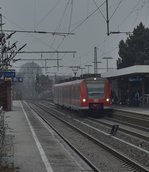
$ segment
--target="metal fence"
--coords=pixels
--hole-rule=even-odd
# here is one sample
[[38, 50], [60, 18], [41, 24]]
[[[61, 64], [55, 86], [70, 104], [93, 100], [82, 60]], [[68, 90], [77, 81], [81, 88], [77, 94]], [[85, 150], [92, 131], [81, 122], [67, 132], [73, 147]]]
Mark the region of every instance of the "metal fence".
[[6, 131], [5, 133], [6, 130], [5, 125], [4, 112], [2, 111], [2, 107], [0, 107], [0, 165], [1, 165], [4, 154], [4, 147], [5, 135]]
[[11, 156], [12, 157], [14, 153], [13, 142], [13, 135], [11, 134], [10, 133], [7, 122], [6, 123], [6, 118], [5, 113], [2, 109], [2, 107], [0, 107], [0, 166], [3, 165], [9, 164], [11, 162], [12, 164], [12, 160]]

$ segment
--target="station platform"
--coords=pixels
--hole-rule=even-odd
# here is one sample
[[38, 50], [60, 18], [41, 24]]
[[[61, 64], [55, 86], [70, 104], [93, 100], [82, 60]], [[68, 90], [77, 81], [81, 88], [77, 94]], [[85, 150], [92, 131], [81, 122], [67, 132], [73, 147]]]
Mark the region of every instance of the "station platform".
[[14, 137], [14, 141], [13, 145], [14, 149], [14, 154], [13, 159], [14, 165], [19, 170], [16, 172], [75, 172], [88, 171], [92, 171], [81, 159], [74, 154], [70, 148], [64, 144], [62, 142], [53, 131], [43, 125], [41, 121], [37, 118], [35, 114], [33, 116], [31, 109], [27, 108], [27, 103], [24, 108], [23, 104], [19, 101], [13, 101], [12, 111], [7, 112], [5, 113], [6, 119], [8, 126], [11, 130], [11, 133]]
[[[45, 128], [42, 123], [38, 118], [33, 115], [31, 109], [27, 108], [24, 108], [23, 104], [19, 101], [13, 101], [12, 111], [6, 112], [6, 120], [10, 129], [10, 134], [14, 136], [14, 142], [13, 146], [14, 150], [14, 154], [13, 158], [14, 166], [19, 170], [16, 172], [75, 172], [88, 171], [92, 172], [89, 166], [88, 166], [77, 156], [65, 144], [61, 141], [59, 139], [50, 129]], [[112, 108], [121, 110], [126, 111], [140, 113], [149, 115], [149, 107], [133, 107], [121, 106], [113, 105]]]
[[138, 106], [134, 107], [122, 105], [112, 105], [112, 109], [116, 110], [120, 110], [121, 111], [134, 113], [138, 114], [149, 115], [149, 106], [140, 106], [136, 107]]
[[31, 172], [38, 171], [45, 172], [46, 170], [41, 158], [37, 147], [34, 140], [31, 132], [26, 118], [24, 113], [23, 113], [21, 105], [19, 101], [15, 101], [14, 100], [12, 108], [13, 107], [12, 111], [10, 111], [6, 112], [6, 117], [8, 125], [12, 132], [11, 134], [14, 136], [13, 144], [14, 150], [14, 156], [12, 157], [14, 160], [14, 166], [18, 168], [19, 170], [17, 171], [26, 172]]

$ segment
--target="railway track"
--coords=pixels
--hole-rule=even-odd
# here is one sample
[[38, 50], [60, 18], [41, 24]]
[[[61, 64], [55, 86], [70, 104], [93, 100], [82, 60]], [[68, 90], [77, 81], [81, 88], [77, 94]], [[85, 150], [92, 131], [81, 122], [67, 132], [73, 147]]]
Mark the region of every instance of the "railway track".
[[[114, 118], [106, 117], [109, 115], [105, 116], [105, 118], [98, 119], [90, 117], [88, 117], [88, 121], [97, 123], [97, 125], [99, 124], [103, 124], [102, 127], [103, 130], [104, 126], [108, 128], [109, 132], [110, 132], [111, 129], [114, 124], [118, 124], [120, 127], [119, 126], [119, 131], [123, 132], [124, 133], [128, 134], [132, 137], [134, 137], [134, 136], [138, 138], [139, 139], [144, 139], [142, 140], [148, 142], [149, 140], [149, 138], [148, 133], [149, 129], [148, 127], [144, 127], [140, 126], [140, 124], [136, 125], [138, 124], [133, 124], [126, 122], [122, 121], [124, 120], [119, 120]], [[141, 114], [133, 114], [134, 117], [137, 117], [141, 118]], [[46, 101], [42, 102], [48, 106], [49, 104], [49, 102]], [[50, 103], [50, 106], [52, 106], [54, 109], [55, 105], [52, 103]], [[149, 117], [146, 115], [143, 116], [147, 118], [145, 119], [149, 119]], [[137, 129], [141, 130], [143, 132], [139, 133]], [[134, 130], [128, 127], [132, 127], [133, 128], [137, 130]], [[77, 115], [73, 114], [71, 114], [75, 116]], [[69, 114], [70, 116], [70, 112], [69, 110]], [[63, 110], [62, 108], [61, 110]], [[64, 112], [66, 112], [65, 110]]]
[[[100, 153], [105, 154], [109, 157], [110, 157], [111, 162], [119, 161], [119, 168], [124, 168], [119, 171], [125, 171], [127, 168], [127, 171], [139, 171], [149, 171], [149, 164], [144, 164], [141, 160], [141, 162], [137, 160], [133, 156], [138, 156], [142, 150], [144, 155], [148, 155], [149, 157], [149, 152], [142, 149], [136, 146], [132, 146], [131, 149], [133, 155], [128, 156], [126, 152], [125, 153], [121, 151], [123, 147], [123, 149], [130, 149], [130, 144], [121, 140], [121, 145], [120, 143], [120, 139], [117, 139], [109, 134], [108, 132], [103, 132], [103, 131], [88, 123], [86, 121], [75, 119], [70, 116], [64, 114], [60, 112], [52, 107], [50, 107], [42, 103], [38, 103], [30, 106], [38, 113], [42, 114], [41, 118], [42, 117], [49, 125], [52, 125], [48, 122], [52, 120], [49, 117], [54, 114], [54, 119], [59, 120], [64, 124], [67, 125], [67, 129], [65, 129], [65, 134], [69, 131], [68, 127], [76, 131], [76, 133], [72, 135], [76, 136], [77, 135], [77, 140], [81, 141], [81, 146], [82, 148], [80, 152], [80, 150], [79, 146], [75, 146], [75, 150], [79, 153], [82, 158], [90, 164], [95, 171], [100, 171], [101, 165], [101, 164], [106, 166], [104, 162], [101, 163], [97, 162], [96, 158], [98, 157], [97, 151], [98, 149], [100, 155]], [[91, 147], [95, 149], [90, 152], [89, 151], [88, 147], [86, 150], [84, 143], [93, 144]], [[73, 144], [65, 138], [66, 141], [73, 147], [74, 141], [75, 143], [74, 136], [72, 139], [72, 136], [70, 140], [73, 140]], [[109, 167], [102, 167], [102, 171], [110, 171], [112, 169], [105, 169]], [[61, 131], [62, 133], [61, 128], [59, 132], [58, 132], [56, 128], [55, 131], [59, 133], [60, 136]], [[57, 126], [58, 121], [53, 124]], [[99, 158], [101, 161], [103, 156]], [[103, 149], [99, 151], [98, 148]], [[81, 137], [77, 134], [78, 133], [81, 135]], [[84, 147], [82, 147], [82, 145], [83, 143]], [[82, 144], [82, 140], [84, 140], [83, 142]], [[119, 144], [116, 143], [119, 142]], [[106, 153], [105, 152], [106, 149]]]
[[[111, 129], [113, 125], [119, 125], [118, 131], [121, 132], [119, 136], [119, 134], [116, 134], [116, 137], [120, 137], [122, 134], [125, 135], [123, 134], [127, 135], [125, 134], [130, 135], [128, 136], [132, 138], [130, 139], [135, 138], [133, 137], [140, 139], [138, 140], [142, 140], [142, 142], [147, 142], [148, 145], [149, 137], [148, 132], [145, 130], [141, 128], [141, 130], [139, 129], [138, 131], [138, 127], [134, 126], [133, 127], [133, 128], [128, 125], [126, 124], [128, 123], [124, 123], [122, 124], [120, 120], [120, 122], [118, 121], [112, 120], [111, 122], [111, 119], [98, 119], [90, 118], [87, 120], [91, 120], [88, 122], [92, 122], [92, 123], [94, 122], [97, 126], [97, 128], [99, 124], [100, 125], [102, 126], [102, 129], [109, 130]], [[136, 141], [135, 139], [134, 142], [131, 143], [133, 143], [137, 145], [138, 144], [139, 146], [139, 143], [135, 143]], [[125, 141], [125, 138], [124, 139]]]
[[[143, 129], [147, 131], [149, 131], [149, 115], [131, 112], [123, 111], [125, 110], [114, 109], [113, 111], [111, 120], [117, 121], [122, 123], [125, 124], [126, 124], [133, 127], [133, 126], [139, 129]], [[128, 122], [129, 120], [129, 124]]]

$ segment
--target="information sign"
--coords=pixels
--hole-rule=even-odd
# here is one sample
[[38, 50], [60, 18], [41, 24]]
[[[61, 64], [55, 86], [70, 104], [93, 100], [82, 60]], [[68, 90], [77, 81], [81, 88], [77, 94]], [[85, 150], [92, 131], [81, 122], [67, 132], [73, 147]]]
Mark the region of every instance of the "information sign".
[[1, 71], [0, 72], [0, 79], [3, 75], [4, 79], [6, 77], [12, 77], [10, 78], [15, 77], [15, 70], [3, 70]]

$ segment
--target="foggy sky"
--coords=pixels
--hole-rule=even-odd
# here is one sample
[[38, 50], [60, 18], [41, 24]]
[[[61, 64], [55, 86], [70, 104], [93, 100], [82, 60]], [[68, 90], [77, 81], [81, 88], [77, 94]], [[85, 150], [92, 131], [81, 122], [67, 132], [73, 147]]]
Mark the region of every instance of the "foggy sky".
[[[24, 49], [24, 51], [53, 51], [57, 50], [66, 51], [77, 51], [77, 52], [74, 58], [72, 54], [60, 54], [58, 58], [62, 58], [59, 65], [66, 66], [72, 66], [74, 65], [84, 67], [84, 65], [93, 65], [94, 57], [94, 47], [97, 46], [97, 51], [98, 59], [101, 63], [98, 64], [98, 68], [106, 68], [106, 61], [101, 58], [104, 57], [112, 57], [113, 59], [109, 61], [109, 68], [116, 68], [116, 61], [118, 58], [118, 45], [120, 40], [124, 40], [129, 36], [125, 34], [112, 34], [107, 37], [107, 27], [105, 19], [106, 17], [106, 5], [104, 4], [100, 9], [101, 11], [97, 10], [91, 17], [90, 14], [98, 8], [105, 0], [74, 0], [72, 9], [72, 0], [0, 0], [1, 12], [3, 16], [3, 23], [5, 23], [2, 29], [47, 31], [52, 32], [66, 32], [73, 31], [74, 35], [68, 35], [67, 37], [59, 36], [54, 36], [50, 34], [39, 34], [19, 33], [15, 33], [11, 40], [12, 43], [18, 40], [18, 47], [26, 43], [28, 44]], [[141, 21], [147, 27], [149, 27], [149, 0], [109, 0], [109, 5], [110, 31], [131, 32]], [[16, 58], [41, 58], [41, 54], [18, 54]], [[59, 74], [72, 74], [72, 68], [64, 67], [58, 71]], [[43, 58], [56, 58], [56, 54], [43, 54]], [[57, 61], [48, 61], [46, 65], [49, 66], [55, 66]], [[19, 61], [12, 65], [17, 66], [26, 63], [25, 61]], [[49, 68], [47, 72], [57, 72], [56, 68]], [[107, 69], [98, 69], [98, 73], [105, 72]], [[46, 62], [40, 62], [40, 66], [44, 66]], [[82, 72], [87, 74], [87, 68]], [[93, 73], [93, 67], [89, 69]], [[61, 46], [57, 49], [61, 42], [62, 42]], [[71, 16], [71, 8], [72, 10], [72, 19]]]

